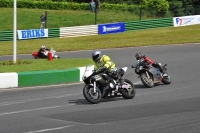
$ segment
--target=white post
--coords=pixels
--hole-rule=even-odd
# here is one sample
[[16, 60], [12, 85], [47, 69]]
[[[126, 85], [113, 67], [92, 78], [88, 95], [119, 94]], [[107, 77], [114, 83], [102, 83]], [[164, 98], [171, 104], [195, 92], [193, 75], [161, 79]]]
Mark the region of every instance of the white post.
[[17, 27], [17, 20], [16, 22], [17, 18], [17, 4], [16, 0], [14, 0], [14, 9], [13, 13], [14, 17], [13, 20], [13, 63], [16, 63], [16, 37], [17, 29], [16, 31]]

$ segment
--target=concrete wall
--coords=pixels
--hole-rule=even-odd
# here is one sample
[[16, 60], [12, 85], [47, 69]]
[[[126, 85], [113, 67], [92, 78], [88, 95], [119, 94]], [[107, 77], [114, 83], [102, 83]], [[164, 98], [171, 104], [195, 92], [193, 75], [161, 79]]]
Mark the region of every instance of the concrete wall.
[[78, 68], [75, 68], [59, 70], [54, 70], [40, 71], [26, 72], [22, 72], [4, 73], [0, 73], [0, 88], [4, 88], [21, 87], [36, 86], [47, 85], [51, 85], [67, 83], [79, 82], [82, 81], [82, 76], [84, 72], [85, 68], [86, 67], [82, 67]]

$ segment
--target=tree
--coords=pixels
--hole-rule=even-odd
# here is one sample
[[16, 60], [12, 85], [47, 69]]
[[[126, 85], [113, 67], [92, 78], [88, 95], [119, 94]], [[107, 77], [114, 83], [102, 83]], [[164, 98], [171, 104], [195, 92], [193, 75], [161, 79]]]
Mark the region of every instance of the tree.
[[168, 1], [164, 0], [145, 0], [147, 1], [147, 5], [150, 10], [155, 10], [157, 14], [155, 15], [160, 16], [165, 16], [167, 13], [169, 8], [169, 4]]
[[175, 16], [192, 15], [199, 14], [200, 12], [199, 10], [200, 6], [200, 0], [168, 0], [170, 5], [170, 9], [169, 7], [170, 10], [174, 15]]

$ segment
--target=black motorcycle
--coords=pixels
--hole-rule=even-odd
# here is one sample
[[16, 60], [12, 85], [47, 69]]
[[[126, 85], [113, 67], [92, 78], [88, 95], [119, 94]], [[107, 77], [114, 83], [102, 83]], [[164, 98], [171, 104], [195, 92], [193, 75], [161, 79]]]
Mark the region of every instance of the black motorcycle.
[[[161, 64], [162, 63], [156, 63], [152, 65], [144, 63], [144, 61], [142, 60], [137, 60], [136, 65], [131, 67], [134, 68], [135, 68], [135, 73], [139, 75], [138, 78], [140, 78], [142, 82], [146, 87], [150, 88], [154, 87], [155, 84], [158, 84], [162, 82], [162, 83], [166, 84], [170, 84], [171, 82], [170, 76], [167, 74], [166, 69], [167, 71], [166, 67], [167, 65], [166, 63], [163, 67]], [[165, 74], [162, 74], [160, 71], [159, 67], [162, 67], [163, 71], [165, 71]]]
[[[87, 65], [84, 73], [82, 79], [84, 81], [85, 85], [83, 89], [83, 94], [86, 100], [91, 103], [94, 104], [96, 104], [100, 102], [100, 101], [103, 97], [103, 92], [105, 88], [105, 87], [109, 86], [110, 83], [107, 77], [108, 75], [109, 74], [99, 72], [94, 70], [94, 65]], [[125, 67], [118, 70], [117, 69], [118, 77], [115, 78], [117, 79], [114, 79], [115, 83], [116, 86], [114, 90], [113, 89], [109, 89], [109, 92], [107, 96], [103, 98], [112, 98], [121, 96], [126, 99], [132, 99], [135, 95], [136, 93], [135, 88], [133, 84], [130, 80], [126, 79], [123, 79], [123, 84], [121, 83], [119, 83], [119, 79], [122, 78], [127, 69], [127, 67]]]

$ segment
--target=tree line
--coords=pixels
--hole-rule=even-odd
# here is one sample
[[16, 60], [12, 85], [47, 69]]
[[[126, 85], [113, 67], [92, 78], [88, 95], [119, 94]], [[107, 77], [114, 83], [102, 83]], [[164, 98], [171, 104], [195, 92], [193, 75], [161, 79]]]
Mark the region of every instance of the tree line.
[[[131, 4], [143, 6], [144, 5], [147, 3], [150, 3], [157, 4], [158, 7], [164, 3], [167, 3], [169, 5], [168, 9], [173, 15], [173, 16], [190, 15], [196, 15], [200, 14], [200, 0], [100, 0], [101, 3], [118, 4], [122, 4], [133, 5]], [[51, 1], [64, 2], [69, 2], [84, 3], [88, 3], [92, 0], [53, 0]]]
[[[199, 15], [200, 13], [200, 0], [100, 0], [100, 4], [101, 10], [125, 11], [130, 11], [128, 12], [140, 14], [140, 16], [144, 14], [147, 16], [168, 17], [188, 16], [189, 15]], [[34, 0], [30, 1], [24, 0], [18, 0], [18, 7], [22, 8], [26, 8], [55, 9], [57, 10], [62, 9], [82, 10], [86, 10], [88, 9], [88, 5], [91, 0]], [[0, 7], [13, 7], [13, 3], [12, 0], [2, 0], [4, 1], [0, 2]], [[98, 0], [93, 0], [96, 1]]]

